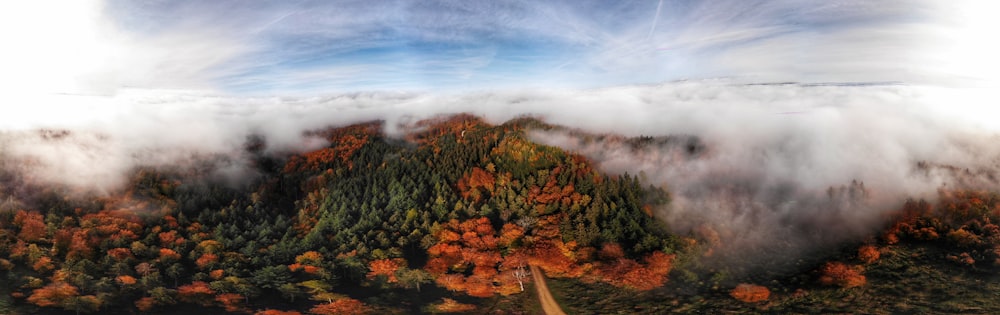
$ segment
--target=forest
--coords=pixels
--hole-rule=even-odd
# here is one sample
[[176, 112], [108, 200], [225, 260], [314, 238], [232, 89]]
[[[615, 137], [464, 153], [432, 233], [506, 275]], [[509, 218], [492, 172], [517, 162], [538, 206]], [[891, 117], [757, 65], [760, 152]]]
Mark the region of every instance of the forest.
[[[0, 314], [64, 313], [69, 314], [177, 314], [199, 309], [245, 314], [354, 314], [465, 313], [534, 314], [531, 265], [543, 271], [568, 313], [689, 313], [706, 312], [805, 313], [814, 310], [849, 313], [879, 313], [871, 296], [889, 296], [902, 274], [913, 273], [907, 281], [966, 283], [966, 288], [978, 286], [972, 279], [994, 279], [1000, 258], [1000, 195], [986, 191], [942, 190], [936, 201], [902, 200], [883, 230], [815, 258], [797, 269], [760, 276], [738, 274], [703, 264], [719, 241], [686, 231], [672, 232], [653, 210], [670, 204], [670, 192], [630, 174], [609, 175], [583, 155], [530, 141], [529, 130], [555, 128], [535, 118], [520, 118], [494, 125], [472, 115], [460, 114], [419, 121], [399, 137], [387, 136], [380, 121], [310, 131], [308, 135], [327, 139], [329, 146], [301, 154], [267, 151], [267, 138], [248, 137], [243, 150], [253, 160], [254, 175], [238, 186], [205, 176], [212, 163], [185, 167], [140, 167], [131, 171], [127, 187], [108, 194], [82, 194], [57, 185], [39, 183], [13, 166], [24, 161], [3, 160], [0, 174]], [[993, 303], [944, 304], [936, 302], [947, 290], [931, 288], [927, 295], [911, 295], [911, 305], [889, 305], [884, 312], [987, 312], [1000, 309]], [[636, 147], [650, 142], [648, 137], [629, 140]], [[961, 280], [945, 280], [943, 273]]]
[[24, 309], [30, 312], [58, 309], [76, 313], [137, 312], [165, 312], [194, 305], [234, 312], [344, 314], [378, 310], [389, 306], [362, 302], [353, 294], [357, 288], [396, 288], [419, 291], [438, 286], [454, 295], [483, 298], [523, 293], [529, 264], [538, 266], [549, 275], [605, 282], [618, 287], [647, 291], [666, 282], [679, 242], [650, 213], [649, 208], [669, 201], [666, 192], [654, 187], [642, 187], [634, 176], [609, 176], [598, 172], [586, 158], [527, 141], [524, 132], [528, 119], [494, 126], [466, 114], [423, 121], [404, 140], [385, 137], [380, 121], [311, 132], [329, 140], [328, 148], [284, 157], [261, 153], [267, 143], [261, 138], [248, 138], [246, 148], [261, 175], [250, 186], [234, 188], [199, 175], [198, 169], [134, 169], [127, 189], [109, 196], [71, 197], [57, 187], [38, 186], [14, 171], [3, 174], [5, 206], [0, 213], [0, 268], [4, 275], [4, 309]]

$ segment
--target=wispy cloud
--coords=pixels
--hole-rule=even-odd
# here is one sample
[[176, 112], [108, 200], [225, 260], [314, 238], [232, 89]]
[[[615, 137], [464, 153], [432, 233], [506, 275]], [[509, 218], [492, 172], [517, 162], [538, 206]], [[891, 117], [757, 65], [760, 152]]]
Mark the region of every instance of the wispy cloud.
[[240, 94], [327, 93], [332, 91], [413, 89], [426, 90], [453, 90], [546, 85], [586, 87], [659, 82], [689, 78], [738, 77], [753, 81], [891, 81], [952, 84], [992, 82], [998, 66], [991, 58], [997, 51], [985, 39], [995, 23], [981, 12], [990, 12], [988, 4], [967, 0], [944, 3], [929, 1], [732, 1], [531, 1], [281, 1], [152, 1], [91, 0], [74, 2], [76, 10], [54, 10], [42, 0], [39, 5], [5, 4], [4, 31], [13, 50], [2, 62], [16, 74], [5, 74], [5, 80], [42, 91], [109, 93], [120, 87], [200, 89]]

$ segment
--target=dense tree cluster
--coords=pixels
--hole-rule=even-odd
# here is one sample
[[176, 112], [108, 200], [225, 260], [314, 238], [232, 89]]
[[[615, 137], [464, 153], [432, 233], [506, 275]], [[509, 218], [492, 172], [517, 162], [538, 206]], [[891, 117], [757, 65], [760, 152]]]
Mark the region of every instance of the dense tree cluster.
[[[402, 140], [385, 136], [378, 122], [312, 132], [307, 136], [324, 137], [331, 145], [320, 150], [282, 157], [262, 154], [263, 139], [247, 145], [262, 175], [247, 188], [235, 188], [201, 177], [197, 171], [138, 169], [126, 190], [108, 197], [78, 200], [56, 193], [27, 202], [9, 201], [0, 210], [0, 274], [4, 279], [2, 289], [22, 304], [85, 313], [127, 308], [145, 312], [187, 303], [231, 312], [266, 314], [362, 314], [374, 307], [348, 295], [345, 286], [374, 285], [416, 290], [430, 283], [475, 297], [518, 294], [530, 279], [528, 265], [536, 265], [552, 276], [581, 278], [643, 291], [663, 285], [671, 269], [677, 241], [649, 213], [649, 208], [668, 199], [664, 190], [643, 186], [631, 175], [611, 176], [597, 172], [586, 158], [529, 141], [525, 130], [540, 123], [526, 118], [494, 126], [466, 114], [419, 122]], [[296, 310], [274, 309], [260, 300], [279, 296], [289, 303], [309, 303]], [[469, 306], [447, 298], [435, 308], [443, 310], [469, 310]]]
[[1000, 227], [995, 222], [1000, 221], [1000, 195], [981, 191], [947, 191], [941, 190], [936, 208], [924, 200], [909, 200], [898, 213], [896, 219], [883, 235], [883, 241], [890, 245], [905, 240], [943, 245], [949, 251], [947, 258], [961, 265], [972, 267], [1000, 267]]

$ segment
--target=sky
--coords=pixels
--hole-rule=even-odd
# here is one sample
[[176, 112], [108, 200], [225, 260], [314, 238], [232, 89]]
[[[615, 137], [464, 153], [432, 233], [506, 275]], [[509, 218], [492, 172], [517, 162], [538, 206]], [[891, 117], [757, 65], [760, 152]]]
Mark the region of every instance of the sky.
[[994, 17], [998, 6], [990, 1], [961, 0], [811, 1], [680, 0], [604, 1], [208, 1], [43, 0], [37, 1], [4, 1], [0, 29], [7, 43], [2, 58], [4, 85], [22, 93], [65, 93], [111, 95], [122, 89], [195, 90], [224, 95], [310, 95], [364, 91], [407, 91], [456, 92], [538, 87], [555, 88], [590, 88], [691, 79], [732, 78], [752, 82], [897, 82], [967, 86], [993, 84], [998, 49], [988, 33], [1000, 27]]

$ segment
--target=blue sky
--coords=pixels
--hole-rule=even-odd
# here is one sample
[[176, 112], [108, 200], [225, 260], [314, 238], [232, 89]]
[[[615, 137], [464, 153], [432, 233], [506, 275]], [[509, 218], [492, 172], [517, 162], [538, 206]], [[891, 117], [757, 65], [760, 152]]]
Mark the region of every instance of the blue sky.
[[136, 4], [131, 1], [110, 2], [108, 11], [121, 28], [133, 33], [154, 36], [179, 30], [195, 30], [234, 40], [243, 52], [217, 65], [214, 81], [227, 91], [254, 93], [266, 91], [381, 89], [449, 89], [506, 87], [533, 84], [560, 84], [561, 79], [571, 79], [589, 85], [607, 83], [592, 76], [596, 70], [583, 60], [609, 38], [634, 28], [648, 29], [656, 15], [657, 2], [571, 2], [542, 4], [526, 1], [307, 1], [291, 2], [203, 1]]
[[[161, 87], [181, 87], [192, 82], [228, 93], [245, 94], [321, 93], [360, 90], [476, 90], [503, 88], [544, 87], [581, 88], [735, 76], [752, 81], [917, 81], [942, 74], [937, 69], [912, 69], [934, 55], [930, 53], [913, 54], [944, 39], [927, 32], [928, 28], [947, 27], [954, 15], [927, 1], [690, 1], [686, 0], [640, 1], [135, 1], [112, 0], [102, 4], [102, 15], [116, 33], [137, 45], [152, 43], [155, 48], [168, 51], [158, 68], [191, 62], [199, 66], [179, 73], [169, 73], [146, 84]], [[193, 61], [206, 49], [211, 62]], [[199, 49], [184, 49], [185, 44]]]
[[0, 79], [14, 90], [108, 95], [125, 88], [213, 91], [224, 95], [311, 95], [360, 91], [474, 91], [529, 88], [586, 88], [656, 83], [687, 79], [733, 78], [751, 82], [891, 82], [948, 84], [987, 83], [999, 69], [993, 57], [1000, 52], [987, 38], [996, 25], [992, 2], [971, 0], [948, 1], [916, 0], [861, 1], [744, 0], [508, 1], [172, 1], [80, 0], [69, 4], [56, 0], [4, 2], [1, 30], [11, 47], [0, 60], [7, 71]]

